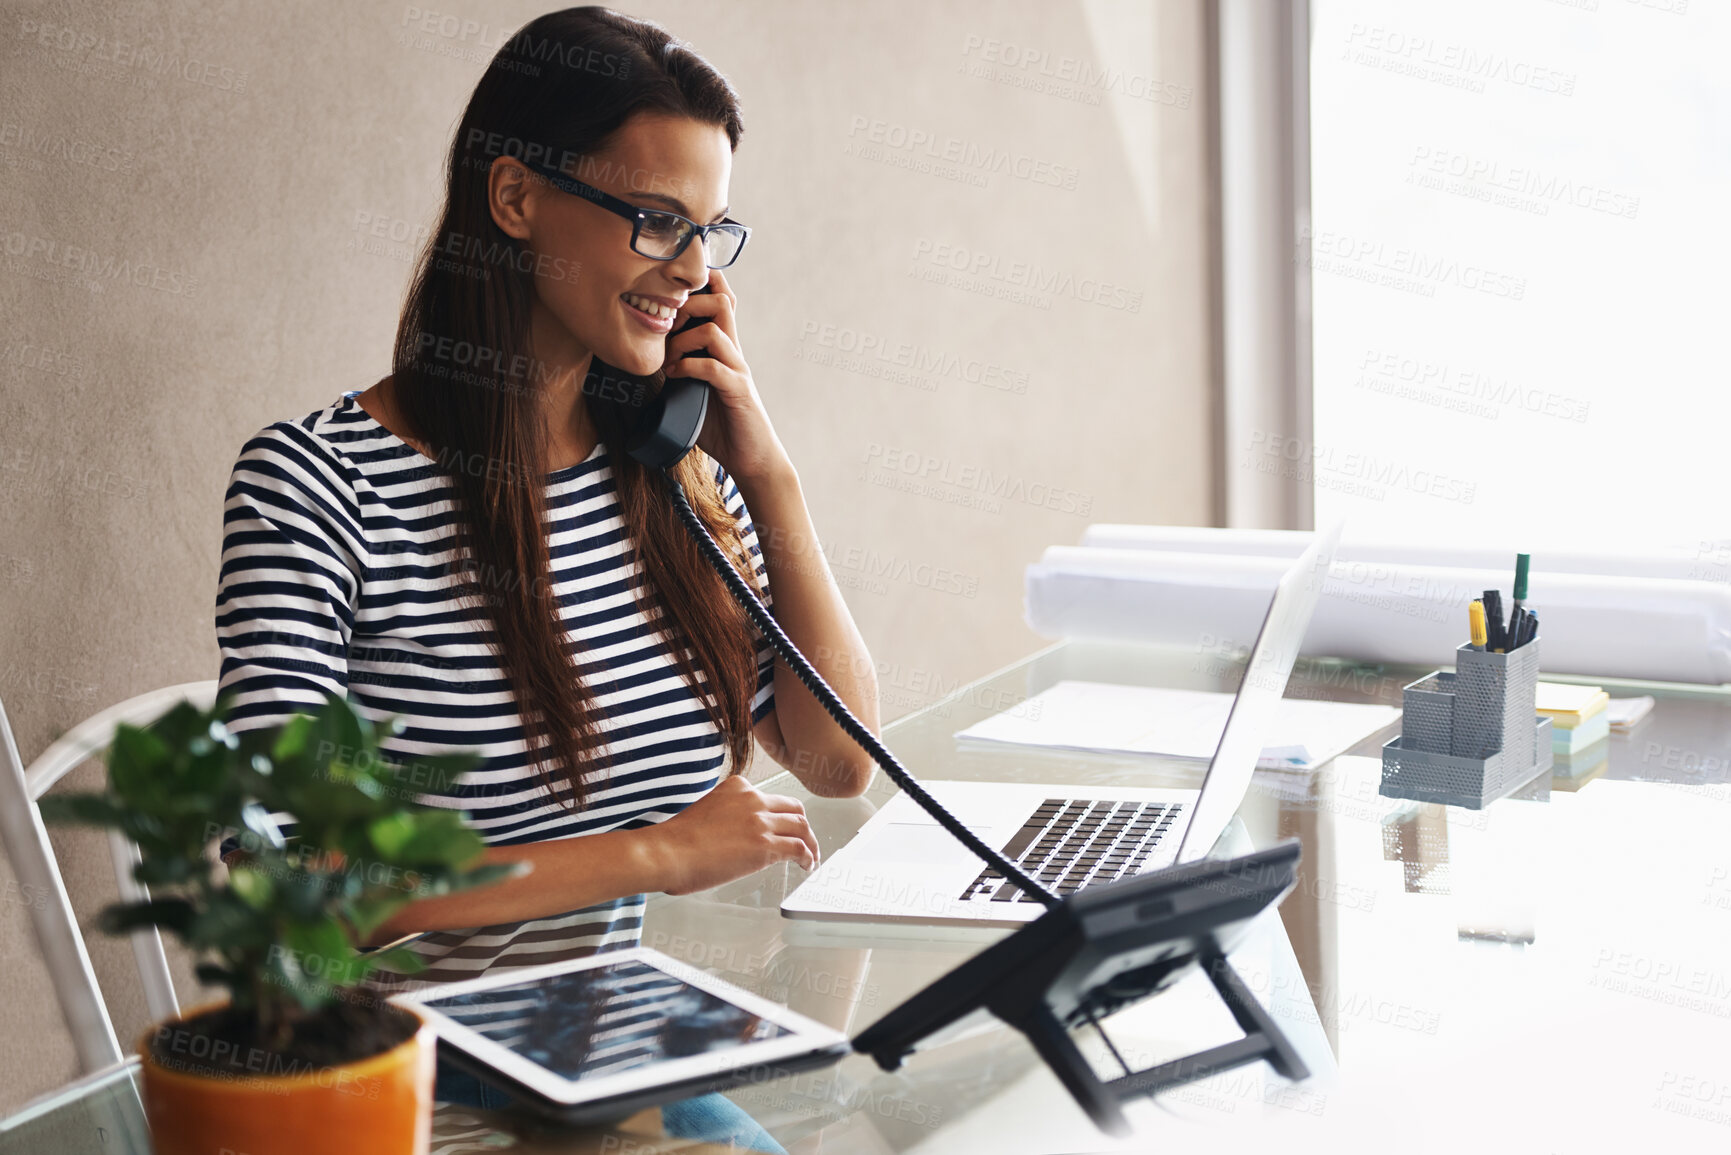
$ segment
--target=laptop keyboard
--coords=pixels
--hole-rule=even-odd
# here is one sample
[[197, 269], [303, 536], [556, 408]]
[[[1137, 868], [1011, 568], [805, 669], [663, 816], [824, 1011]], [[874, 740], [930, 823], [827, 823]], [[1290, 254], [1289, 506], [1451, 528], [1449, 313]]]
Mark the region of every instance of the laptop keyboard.
[[[1184, 808], [1184, 803], [1131, 802], [1049, 799], [1036, 808], [1019, 831], [1002, 848], [1002, 853], [1049, 889], [1066, 896], [1087, 885], [1134, 875], [1167, 833]], [[989, 866], [960, 896], [963, 901], [1037, 902]]]

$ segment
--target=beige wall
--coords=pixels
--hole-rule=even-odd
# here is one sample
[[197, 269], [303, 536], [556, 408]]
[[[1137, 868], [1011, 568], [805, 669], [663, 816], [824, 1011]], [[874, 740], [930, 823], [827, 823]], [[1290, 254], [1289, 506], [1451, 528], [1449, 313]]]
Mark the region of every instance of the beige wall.
[[[743, 344], [765, 402], [797, 464], [838, 579], [878, 663], [887, 720], [1043, 644], [1021, 623], [1022, 569], [1046, 544], [1074, 542], [1089, 520], [1207, 524], [1215, 508], [1204, 2], [758, 3], [627, 3], [691, 41], [731, 78], [745, 100], [747, 132], [735, 165], [732, 204], [757, 232], [737, 275]], [[414, 230], [430, 221], [449, 133], [492, 45], [545, 5], [449, 0], [453, 21], [422, 30], [410, 4], [342, 2], [234, 5], [173, 0], [164, 4], [0, 3], [0, 691], [26, 762], [72, 722], [146, 688], [215, 676], [212, 612], [224, 482], [243, 439], [268, 421], [302, 414], [384, 375]], [[0, 864], [0, 1111], [58, 1084], [75, 1069], [18, 893]], [[879, 360], [827, 363], [860, 336], [960, 367], [990, 364], [1004, 389], [939, 370], [897, 381]], [[99, 838], [62, 832], [56, 845], [85, 919], [113, 893]], [[92, 936], [92, 949], [124, 1040], [146, 1025], [127, 950]], [[961, 279], [945, 261], [1032, 262], [1064, 283], [1029, 300], [999, 297], [1007, 279]], [[1109, 88], [1045, 75], [1111, 68]], [[1115, 307], [1084, 299], [1100, 280], [1123, 289]], [[903, 135], [935, 140], [936, 171]], [[980, 156], [1008, 151], [1017, 167], [991, 172]], [[384, 222], [382, 241], [356, 228], [359, 220]]]

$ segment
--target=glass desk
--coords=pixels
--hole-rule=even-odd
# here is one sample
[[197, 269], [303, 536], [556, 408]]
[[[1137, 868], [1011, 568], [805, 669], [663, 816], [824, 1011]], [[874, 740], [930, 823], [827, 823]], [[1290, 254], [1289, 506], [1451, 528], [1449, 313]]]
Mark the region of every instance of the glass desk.
[[[1594, 680], [1618, 696], [1650, 692], [1659, 703], [1634, 732], [1608, 738], [1606, 760], [1564, 768], [1480, 812], [1380, 797], [1378, 747], [1397, 727], [1373, 735], [1311, 774], [1259, 771], [1239, 812], [1241, 838], [1258, 847], [1290, 835], [1303, 843], [1300, 883], [1233, 961], [1306, 1057], [1314, 1077], [1289, 1085], [1258, 1063], [1128, 1106], [1139, 1135], [1119, 1145], [1093, 1129], [1016, 1032], [985, 1019], [885, 1073], [858, 1054], [834, 1067], [728, 1093], [793, 1153], [1097, 1151], [1204, 1142], [1210, 1152], [1350, 1149], [1587, 1151], [1731, 1148], [1731, 690]], [[804, 873], [784, 865], [699, 895], [651, 899], [642, 942], [854, 1034], [1003, 932], [834, 927], [782, 919], [777, 904]], [[1197, 785], [1201, 766], [1162, 758], [958, 744], [952, 734], [1065, 678], [1203, 689], [1233, 689], [1242, 667], [1208, 654], [1069, 641], [1039, 652], [886, 727], [885, 742], [920, 776], [1081, 784]], [[0, 1153], [148, 1151], [129, 1064], [42, 1099], [0, 1126]], [[712, 1149], [662, 1136], [657, 1111], [645, 1112], [608, 1130], [554, 1129], [523, 1115], [441, 1106], [433, 1150], [642, 1153]], [[1109, 1021], [1112, 1035], [1134, 1066], [1148, 1066], [1237, 1036], [1199, 975]], [[1400, 687], [1427, 670], [1302, 659], [1287, 696], [1400, 704]], [[894, 790], [880, 772], [864, 799], [812, 799], [784, 772], [760, 783], [803, 798], [826, 853], [834, 851]]]

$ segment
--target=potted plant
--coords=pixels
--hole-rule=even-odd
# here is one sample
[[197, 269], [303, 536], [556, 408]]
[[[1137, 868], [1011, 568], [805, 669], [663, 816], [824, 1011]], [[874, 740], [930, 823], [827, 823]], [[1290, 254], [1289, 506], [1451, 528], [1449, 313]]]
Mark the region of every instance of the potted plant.
[[[449, 779], [478, 762], [474, 755], [442, 755], [399, 766], [380, 751], [381, 734], [399, 732], [399, 721], [374, 726], [334, 695], [321, 707], [275, 727], [237, 734], [227, 729], [223, 700], [207, 712], [183, 701], [147, 727], [119, 726], [110, 745], [104, 792], [50, 796], [41, 803], [46, 818], [119, 829], [141, 848], [135, 878], [152, 889], [150, 901], [110, 905], [100, 916], [101, 929], [116, 935], [152, 925], [172, 933], [199, 956], [198, 978], [228, 991], [228, 998], [153, 1027], [140, 1042], [145, 1106], [158, 1155], [212, 1155], [224, 1149], [254, 1155], [425, 1153], [430, 1133], [435, 1039], [419, 1017], [362, 987], [374, 970], [414, 973], [419, 962], [406, 948], [367, 952], [361, 947], [396, 910], [415, 899], [497, 881], [517, 867], [477, 864], [484, 843], [456, 811], [426, 807], [413, 800], [431, 775]], [[211, 849], [223, 833], [238, 834], [244, 854], [225, 873]], [[292, 837], [284, 838], [270, 815], [293, 815]]]

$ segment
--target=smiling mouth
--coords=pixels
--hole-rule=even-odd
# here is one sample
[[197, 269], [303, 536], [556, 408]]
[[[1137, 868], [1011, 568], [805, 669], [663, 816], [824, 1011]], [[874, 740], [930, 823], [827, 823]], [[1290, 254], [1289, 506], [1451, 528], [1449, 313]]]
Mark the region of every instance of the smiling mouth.
[[630, 307], [650, 318], [660, 321], [671, 321], [676, 314], [677, 310], [631, 293], [621, 294], [621, 299]]

